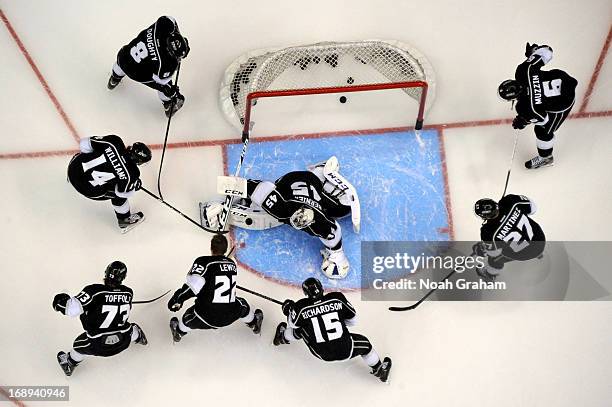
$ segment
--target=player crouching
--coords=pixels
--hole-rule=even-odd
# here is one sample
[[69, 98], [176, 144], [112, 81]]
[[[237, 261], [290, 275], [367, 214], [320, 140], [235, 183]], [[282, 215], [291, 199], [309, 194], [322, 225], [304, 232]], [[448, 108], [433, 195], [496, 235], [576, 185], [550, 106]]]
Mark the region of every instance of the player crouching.
[[473, 249], [476, 256], [487, 256], [487, 266], [476, 270], [478, 274], [487, 281], [493, 281], [500, 273], [506, 263], [513, 261], [525, 261], [541, 257], [545, 247], [545, 236], [539, 224], [529, 217], [536, 212], [536, 207], [533, 201], [524, 196], [510, 194], [503, 197], [499, 202], [486, 198], [478, 200], [474, 207], [475, 214], [484, 220], [481, 229], [481, 242], [475, 244]]
[[[360, 205], [356, 190], [339, 172], [339, 164], [336, 157], [331, 157], [328, 161], [309, 166], [308, 171], [294, 171], [286, 174], [274, 182], [233, 177], [219, 177], [218, 193], [237, 196], [241, 198], [240, 202], [232, 205], [228, 221], [230, 225], [253, 230], [262, 230], [286, 224], [320, 239], [325, 248], [321, 251], [323, 258], [321, 269], [328, 278], [339, 279], [347, 276], [350, 266], [342, 247], [342, 229], [336, 219], [351, 215], [355, 232], [359, 233], [360, 223]], [[207, 228], [220, 229], [220, 216], [224, 207], [218, 201], [200, 204], [202, 222]]]
[[305, 280], [301, 286], [306, 297], [295, 302], [287, 299], [282, 306], [283, 312], [288, 317], [287, 323], [283, 322], [277, 326], [273, 344], [277, 346], [302, 339], [306, 344], [313, 355], [322, 360], [330, 362], [347, 360], [360, 355], [370, 368], [372, 373], [383, 382], [387, 382], [392, 366], [391, 358], [385, 357], [382, 362], [379, 356], [365, 336], [349, 332], [346, 325], [353, 326], [356, 322], [356, 311], [343, 294], [339, 292], [324, 293], [321, 282], [312, 277]]
[[169, 310], [173, 312], [180, 310], [184, 302], [189, 298], [196, 297], [195, 304], [186, 310], [181, 319], [172, 316], [170, 323], [170, 328], [174, 342], [178, 342], [190, 331], [194, 329], [215, 329], [228, 326], [240, 319], [256, 334], [260, 333], [263, 320], [263, 312], [259, 309], [253, 310], [245, 299], [236, 296], [236, 285], [237, 267], [233, 260], [225, 256], [228, 248], [227, 239], [222, 235], [215, 235], [211, 241], [211, 256], [202, 256], [197, 258], [188, 274], [186, 283], [176, 291], [168, 303]]
[[142, 212], [131, 214], [128, 200], [135, 192], [141, 188], [140, 172], [138, 166], [145, 164], [151, 160], [151, 151], [144, 143], [138, 142], [126, 148], [122, 139], [114, 134], [105, 136], [94, 136], [80, 140], [80, 152], [73, 157], [68, 166], [68, 182], [82, 195], [92, 200], [101, 201], [111, 200], [121, 232], [125, 233], [145, 219]]
[[127, 268], [125, 264], [119, 261], [113, 261], [105, 270], [104, 284], [94, 284], [86, 286], [75, 298], [63, 292], [54, 296], [53, 305], [54, 310], [71, 317], [79, 316], [85, 332], [80, 335], [75, 339], [72, 350], [68, 353], [61, 351], [57, 354], [58, 363], [67, 376], [71, 376], [74, 370], [84, 359], [85, 355], [105, 357], [113, 356], [127, 349], [132, 342], [147, 346], [148, 341], [142, 329], [136, 323], [127, 323], [132, 304], [133, 294], [132, 289], [122, 284], [127, 274]]

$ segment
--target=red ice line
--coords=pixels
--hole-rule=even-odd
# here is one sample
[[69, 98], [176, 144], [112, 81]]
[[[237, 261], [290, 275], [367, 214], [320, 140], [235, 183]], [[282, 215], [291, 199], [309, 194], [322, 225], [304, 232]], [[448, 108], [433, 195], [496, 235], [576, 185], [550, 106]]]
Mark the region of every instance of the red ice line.
[[[494, 119], [488, 120], [471, 121], [428, 125], [424, 129], [434, 129], [438, 131], [440, 151], [444, 181], [448, 223], [448, 228], [440, 228], [439, 232], [449, 234], [450, 240], [454, 239], [454, 230], [451, 212], [451, 204], [444, 141], [444, 129], [499, 125], [511, 123], [512, 119]], [[76, 142], [80, 138], [74, 126], [14, 29], [4, 13], [0, 8], [0, 16], [11, 36], [22, 53], [69, 130]], [[612, 116], [612, 110], [593, 112], [586, 112], [587, 107], [605, 60], [612, 38], [612, 25], [611, 25], [596, 64], [580, 108], [578, 113], [570, 115], [569, 119], [576, 119]], [[331, 132], [277, 136], [259, 137], [257, 142], [264, 142], [286, 140], [294, 138], [309, 139], [327, 137], [337, 137], [364, 134], [372, 135], [411, 130], [411, 127], [395, 127], [367, 130], [355, 130], [340, 132]], [[237, 143], [232, 138], [223, 140], [204, 140], [172, 143], [168, 144], [168, 148], [189, 148], [213, 146], [221, 146], [224, 170], [228, 174], [227, 145]], [[79, 151], [75, 150], [65, 150], [0, 154], [0, 159], [12, 159], [35, 158], [54, 156], [62, 156], [74, 154]], [[245, 264], [240, 263], [243, 267], [260, 275], [262, 274]], [[153, 149], [162, 149], [161, 143], [149, 146]], [[0, 393], [5, 394], [4, 390], [0, 387]], [[19, 402], [15, 402], [19, 405], [25, 405]]]
[[78, 142], [80, 138], [76, 130], [71, 121], [45, 79], [14, 29], [1, 8], [0, 10], [0, 17], [10, 34], [27, 61], [45, 91], [71, 133], [74, 140]]

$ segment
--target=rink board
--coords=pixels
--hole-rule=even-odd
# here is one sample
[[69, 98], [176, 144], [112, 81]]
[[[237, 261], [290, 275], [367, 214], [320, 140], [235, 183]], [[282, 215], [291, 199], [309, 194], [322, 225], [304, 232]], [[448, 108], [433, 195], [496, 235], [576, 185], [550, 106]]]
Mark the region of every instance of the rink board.
[[[288, 172], [305, 169], [308, 164], [324, 161], [332, 155], [338, 156], [340, 171], [357, 189], [361, 203], [362, 219], [360, 235], [353, 233], [350, 217], [340, 220], [343, 234], [343, 247], [352, 266], [347, 279], [330, 281], [319, 272], [321, 257], [319, 253], [322, 245], [319, 240], [285, 225], [264, 231], [233, 230], [239, 247], [238, 260], [252, 270], [274, 280], [291, 285], [299, 285], [306, 277], [316, 275], [329, 287], [351, 289], [360, 288], [360, 241], [449, 240], [449, 229], [445, 193], [445, 182], [439, 133], [434, 130], [420, 131], [420, 141], [413, 132], [397, 132], [305, 138], [293, 138], [275, 141], [258, 142], [255, 137], [249, 145], [241, 176], [249, 178], [273, 181]], [[243, 144], [229, 144], [227, 148], [227, 167], [230, 173], [234, 172]]]

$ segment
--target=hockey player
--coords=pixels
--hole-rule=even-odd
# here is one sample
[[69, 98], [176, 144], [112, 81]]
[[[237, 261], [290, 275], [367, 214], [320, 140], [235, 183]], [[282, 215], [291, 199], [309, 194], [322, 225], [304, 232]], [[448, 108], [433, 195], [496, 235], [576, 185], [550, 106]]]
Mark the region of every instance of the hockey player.
[[[234, 187], [238, 190], [243, 190], [245, 199], [232, 207], [229, 223], [235, 226], [259, 230], [286, 224], [320, 239], [324, 246], [322, 253], [323, 259], [321, 270], [327, 277], [335, 279], [344, 278], [348, 273], [350, 266], [342, 247], [342, 229], [337, 219], [351, 214], [355, 231], [359, 232], [360, 222], [360, 208], [356, 190], [339, 172], [339, 164], [335, 156], [326, 161], [310, 166], [308, 171], [292, 171], [273, 182], [229, 177], [219, 177], [225, 179], [230, 178], [237, 183], [230, 188]], [[218, 216], [221, 212], [222, 204], [213, 202], [205, 204], [201, 209], [203, 223], [210, 228], [219, 228]]]
[[306, 344], [313, 355], [324, 361], [341, 361], [360, 356], [371, 369], [371, 373], [385, 383], [388, 379], [392, 364], [391, 358], [387, 357], [382, 361], [370, 342], [365, 336], [349, 332], [346, 326], [353, 326], [356, 322], [356, 311], [341, 292], [332, 292], [325, 294], [321, 283], [318, 279], [311, 277], [303, 282], [302, 287], [305, 297], [295, 302], [286, 299], [282, 307], [283, 313], [288, 316], [287, 323], [283, 322], [277, 326], [273, 344], [277, 346], [302, 339]]
[[151, 160], [151, 151], [145, 144], [138, 142], [126, 148], [121, 138], [115, 135], [94, 136], [80, 140], [80, 153], [76, 154], [71, 160], [68, 167], [68, 181], [80, 194], [90, 199], [99, 201], [110, 200], [113, 206], [121, 232], [125, 233], [145, 219], [142, 212], [131, 214], [128, 198], [132, 196], [141, 186], [139, 166]]
[[517, 67], [514, 80], [509, 79], [501, 83], [498, 89], [498, 94], [504, 99], [510, 101], [516, 100], [516, 109], [517, 115], [513, 121], [512, 126], [516, 129], [523, 129], [529, 124], [535, 124], [535, 133], [537, 140], [538, 156], [524, 163], [527, 169], [533, 169], [552, 165], [554, 161], [553, 156], [554, 134], [570, 113], [575, 101], [575, 89], [578, 81], [562, 70], [555, 69], [546, 71], [540, 69], [552, 59], [553, 53], [551, 46], [527, 43], [525, 52], [526, 60]]
[[475, 214], [484, 220], [481, 229], [481, 241], [474, 246], [474, 252], [479, 256], [487, 256], [487, 266], [477, 270], [478, 274], [486, 280], [491, 281], [495, 280], [506, 263], [512, 261], [525, 261], [541, 257], [545, 246], [545, 236], [539, 224], [529, 217], [536, 212], [536, 206], [529, 198], [519, 195], [506, 195], [498, 203], [491, 199], [485, 198], [477, 201], [474, 208]]
[[53, 301], [53, 309], [58, 312], [71, 317], [79, 316], [85, 332], [78, 336], [73, 343], [73, 349], [68, 353], [61, 351], [57, 354], [58, 363], [67, 376], [71, 376], [76, 367], [84, 360], [86, 355], [105, 357], [113, 356], [127, 349], [132, 342], [147, 346], [148, 341], [142, 329], [135, 323], [129, 323], [128, 318], [132, 305], [133, 293], [132, 289], [122, 284], [127, 274], [127, 268], [125, 264], [119, 261], [115, 261], [108, 265], [105, 271], [104, 284], [94, 284], [86, 286], [75, 298], [65, 293], [56, 294]]
[[120, 49], [107, 85], [110, 90], [114, 89], [126, 75], [133, 80], [156, 90], [162, 102], [167, 117], [171, 116], [183, 106], [185, 99], [178, 87], [172, 83], [172, 78], [182, 59], [186, 58], [190, 50], [187, 39], [181, 35], [176, 22], [174, 18], [169, 16], [160, 16], [156, 22], [138, 34], [136, 38]]
[[236, 296], [236, 282], [237, 270], [235, 262], [231, 259], [225, 256], [228, 248], [228, 243], [225, 237], [219, 234], [214, 236], [211, 242], [211, 256], [201, 256], [196, 259], [187, 275], [187, 282], [174, 293], [168, 304], [169, 310], [173, 312], [180, 310], [186, 300], [195, 297], [195, 304], [186, 310], [181, 319], [173, 316], [170, 321], [170, 328], [174, 342], [178, 342], [189, 332], [194, 329], [215, 329], [225, 327], [230, 325], [239, 319], [243, 322], [256, 334], [260, 333], [263, 320], [263, 312], [259, 309], [253, 310], [245, 299]]

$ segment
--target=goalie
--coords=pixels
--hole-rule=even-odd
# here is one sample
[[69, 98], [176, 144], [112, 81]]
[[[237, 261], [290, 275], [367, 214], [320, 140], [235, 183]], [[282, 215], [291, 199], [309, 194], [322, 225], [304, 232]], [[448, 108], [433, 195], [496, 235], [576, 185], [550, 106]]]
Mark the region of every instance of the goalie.
[[[240, 197], [240, 202], [233, 204], [227, 221], [230, 225], [253, 230], [262, 230], [286, 224], [320, 239], [325, 248], [321, 251], [323, 258], [321, 270], [329, 278], [338, 279], [346, 277], [350, 268], [342, 247], [342, 230], [336, 219], [351, 215], [355, 232], [359, 233], [360, 221], [360, 211], [359, 200], [355, 189], [339, 172], [339, 164], [337, 158], [333, 156], [326, 161], [308, 167], [308, 171], [294, 171], [286, 174], [274, 182], [230, 177], [219, 177], [218, 193]], [[220, 229], [220, 215], [223, 207], [219, 201], [200, 204], [202, 222], [207, 228]]]

